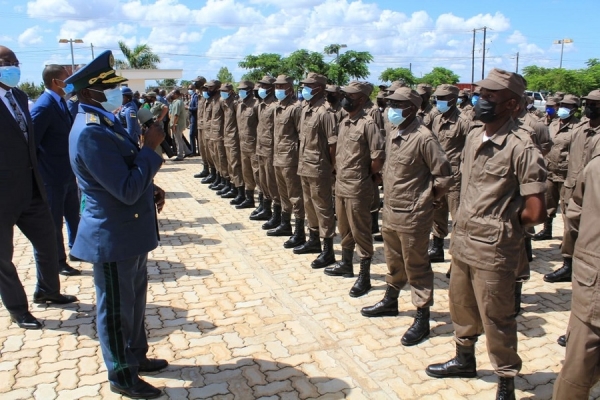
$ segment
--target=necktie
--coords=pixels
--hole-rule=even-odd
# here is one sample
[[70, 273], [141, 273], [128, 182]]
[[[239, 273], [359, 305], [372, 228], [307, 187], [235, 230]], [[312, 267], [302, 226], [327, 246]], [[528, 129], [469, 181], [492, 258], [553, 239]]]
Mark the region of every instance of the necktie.
[[71, 115], [68, 109], [68, 107], [64, 98], [61, 98], [60, 100], [60, 104], [63, 111], [66, 115], [69, 121], [70, 119], [71, 121]]
[[23, 115], [16, 103], [14, 98], [11, 92], [7, 90], [6, 97], [13, 110], [15, 117], [16, 120], [19, 125], [20, 128], [26, 139], [28, 139], [27, 127], [24, 116]]

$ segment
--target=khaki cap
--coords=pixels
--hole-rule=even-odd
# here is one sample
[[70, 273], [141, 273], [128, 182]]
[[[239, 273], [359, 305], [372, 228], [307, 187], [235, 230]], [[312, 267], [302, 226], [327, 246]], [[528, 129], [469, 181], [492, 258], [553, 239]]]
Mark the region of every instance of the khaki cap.
[[146, 97], [151, 97], [156, 98], [156, 93], [152, 92], [148, 92], [146, 95]]
[[427, 94], [431, 94], [432, 92], [432, 87], [430, 84], [422, 83], [420, 84], [418, 84], [417, 87], [416, 92], [420, 95]]
[[217, 87], [217, 88], [221, 86], [221, 82], [218, 80], [210, 80], [204, 84], [204, 87], [208, 87], [206, 88], [213, 87]]
[[404, 82], [397, 80], [398, 81], [393, 81], [389, 88], [387, 88], [387, 91], [392, 92], [393, 92], [398, 89], [406, 86]]
[[274, 84], [275, 80], [276, 79], [270, 76], [266, 75], [262, 77], [262, 79], [258, 81], [258, 83], [263, 84], [271, 85]]
[[564, 98], [559, 102], [562, 104], [569, 104], [579, 106], [580, 104], [580, 100], [577, 96], [570, 94], [568, 94], [564, 96]]
[[533, 104], [534, 102], [534, 98], [531, 96], [526, 96], [527, 105], [528, 104]]
[[252, 81], [246, 80], [241, 80], [238, 85], [238, 89], [244, 89], [242, 90], [248, 89], [252, 89], [254, 88], [254, 84]]
[[474, 87], [473, 91], [473, 95], [480, 95], [480, 88], [481, 87], [477, 86], [475, 87]]
[[348, 93], [361, 93], [366, 96], [370, 96], [371, 93], [373, 88], [372, 87], [369, 83], [356, 81], [351, 81], [350, 83], [341, 89], [343, 92]]
[[479, 86], [491, 90], [498, 90], [507, 89], [519, 96], [523, 95], [525, 88], [525, 80], [518, 74], [506, 71], [498, 68], [495, 68], [490, 71], [485, 79], [475, 83]]
[[565, 95], [565, 93], [563, 92], [557, 91], [559, 92], [556, 92], [554, 96], [559, 98], [562, 99]]
[[192, 81], [195, 82], [204, 82], [202, 83], [206, 82], [206, 78], [205, 78], [202, 76], [198, 76]]
[[275, 81], [274, 80], [274, 84], [293, 84], [294, 79], [293, 78], [286, 75], [279, 75]]
[[554, 97], [548, 97], [547, 99], [546, 106], [554, 106], [559, 105], [560, 101], [560, 98]]
[[340, 92], [340, 87], [336, 85], [327, 85], [325, 91], [333, 93], [337, 93]]
[[226, 83], [221, 86], [220, 91], [228, 91], [233, 90], [233, 85], [230, 83]]
[[323, 75], [315, 73], [308, 73], [306, 78], [300, 82], [303, 84], [311, 84], [315, 83], [323, 85], [327, 85], [327, 79], [328, 78]]
[[383, 84], [379, 85], [378, 84], [378, 88], [383, 91], [386, 91], [388, 87], [387, 85]]
[[597, 89], [590, 92], [587, 96], [583, 96], [582, 99], [591, 100], [595, 100], [593, 101], [600, 100], [600, 90]]
[[408, 101], [412, 102], [416, 107], [420, 107], [423, 100], [417, 91], [411, 89], [407, 87], [401, 87], [395, 91], [392, 95], [385, 97], [389, 100]]
[[433, 94], [435, 96], [439, 96], [456, 95], [458, 96], [460, 90], [457, 86], [446, 84], [442, 84], [438, 86]]

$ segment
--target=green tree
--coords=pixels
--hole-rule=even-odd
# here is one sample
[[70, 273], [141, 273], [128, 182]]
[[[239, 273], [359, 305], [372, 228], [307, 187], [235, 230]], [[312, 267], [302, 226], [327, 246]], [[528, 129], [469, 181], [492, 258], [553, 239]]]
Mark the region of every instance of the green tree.
[[427, 83], [435, 87], [441, 84], [455, 84], [459, 82], [460, 77], [452, 71], [448, 69], [441, 67], [434, 67], [432, 71], [424, 76], [418, 80], [421, 83]]
[[161, 88], [166, 88], [168, 89], [173, 88], [177, 86], [177, 81], [174, 79], [165, 79], [161, 80], [156, 80], [157, 86]]
[[234, 78], [230, 71], [229, 71], [227, 67], [223, 66], [224, 67], [221, 67], [217, 74], [217, 79], [223, 83], [234, 83]]
[[187, 89], [193, 82], [190, 80], [182, 80], [179, 82], [179, 86]]
[[600, 64], [595, 63], [594, 58], [588, 61], [588, 68], [582, 69], [546, 68], [533, 65], [523, 68], [523, 75], [527, 82], [527, 89], [535, 91], [541, 91], [546, 90], [552, 92], [561, 91], [581, 96], [589, 93], [590, 91], [600, 87]]
[[600, 65], [600, 59], [596, 58], [591, 58], [593, 59], [588, 59], [588, 61], [586, 61], [586, 65], [591, 68], [592, 67], [597, 66], [595, 65]]
[[329, 64], [329, 69], [327, 75], [330, 81], [337, 85], [344, 86], [352, 79], [366, 79], [369, 75], [368, 64], [373, 60], [373, 56], [368, 52], [361, 52], [349, 50], [340, 55]]
[[21, 90], [26, 93], [29, 99], [34, 100], [36, 99], [44, 92], [45, 88], [43, 83], [39, 85], [39, 86], [32, 82], [25, 81], [25, 82], [20, 83], [17, 87]]
[[269, 75], [274, 77], [284, 72], [283, 59], [281, 55], [272, 53], [264, 53], [259, 55], [248, 55], [240, 62], [237, 64], [242, 68], [247, 69], [250, 71], [243, 75], [243, 79], [247, 79], [255, 82], [261, 79], [265, 75]]
[[303, 49], [301, 49], [291, 53], [289, 56], [284, 59], [284, 68], [285, 74], [292, 77], [297, 81], [302, 80], [308, 72], [314, 72], [326, 75], [329, 68], [325, 62], [321, 53], [308, 51]]
[[116, 60], [115, 63], [118, 69], [157, 69], [157, 64], [160, 63], [160, 57], [151, 51], [151, 47], [146, 44], [137, 45], [136, 47], [132, 49], [127, 46], [123, 41], [119, 41], [118, 44], [126, 60]]
[[401, 81], [408, 85], [414, 85], [417, 81], [416, 77], [412, 73], [409, 68], [386, 68], [381, 74], [379, 78], [382, 82], [386, 82]]

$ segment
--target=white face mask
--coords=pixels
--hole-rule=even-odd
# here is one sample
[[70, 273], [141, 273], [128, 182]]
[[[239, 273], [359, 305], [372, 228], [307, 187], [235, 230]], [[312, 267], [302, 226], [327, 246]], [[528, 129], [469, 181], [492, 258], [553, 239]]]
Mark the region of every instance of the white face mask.
[[107, 100], [104, 102], [99, 102], [104, 109], [109, 112], [113, 112], [114, 111], [121, 106], [123, 96], [119, 88], [115, 88], [113, 89], [109, 89], [102, 91], [97, 90], [93, 89], [89, 89], [98, 92], [103, 92]]

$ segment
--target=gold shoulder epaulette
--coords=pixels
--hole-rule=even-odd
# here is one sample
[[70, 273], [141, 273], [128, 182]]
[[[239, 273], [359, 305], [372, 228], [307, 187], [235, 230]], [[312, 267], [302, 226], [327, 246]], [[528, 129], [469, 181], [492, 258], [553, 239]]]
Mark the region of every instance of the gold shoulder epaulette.
[[90, 113], [86, 113], [86, 124], [88, 125], [93, 124], [100, 125], [100, 120], [98, 115], [96, 114]]

